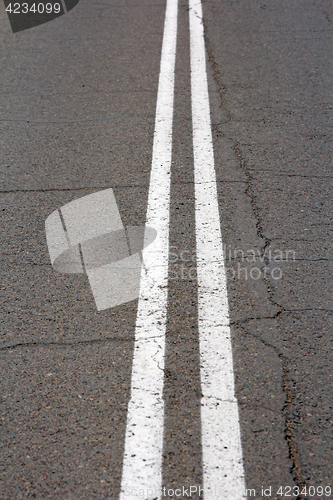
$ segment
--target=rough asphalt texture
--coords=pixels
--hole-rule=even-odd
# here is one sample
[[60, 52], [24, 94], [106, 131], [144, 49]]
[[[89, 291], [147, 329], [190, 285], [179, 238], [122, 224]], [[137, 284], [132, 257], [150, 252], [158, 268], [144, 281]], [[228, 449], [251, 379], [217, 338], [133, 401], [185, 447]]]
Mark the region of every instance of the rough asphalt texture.
[[[2, 3], [0, 7], [1, 83], [1, 215], [3, 313], [1, 318], [2, 454], [0, 498], [6, 500], [38, 499], [91, 500], [118, 497], [129, 391], [137, 301], [98, 313], [85, 276], [57, 274], [50, 266], [43, 223], [52, 211], [76, 198], [110, 187], [114, 189], [124, 225], [139, 225], [145, 222], [165, 2], [141, 4], [133, 0], [96, 2], [81, 0], [75, 9], [55, 21], [13, 35]], [[333, 8], [330, 0], [216, 0], [203, 3], [214, 142], [222, 229], [225, 248], [237, 394], [239, 403], [247, 488], [255, 488], [257, 498], [262, 500], [261, 489], [272, 487], [272, 498], [289, 498], [275, 494], [280, 486], [333, 486], [332, 409], [333, 405], [332, 196], [332, 38]], [[195, 243], [193, 169], [191, 133], [188, 15], [187, 2], [180, 0], [177, 57], [171, 211], [170, 291], [165, 376], [166, 417], [163, 471], [166, 488], [202, 484], [202, 469], [200, 441], [200, 391], [195, 269]], [[326, 498], [305, 495], [298, 498]]]

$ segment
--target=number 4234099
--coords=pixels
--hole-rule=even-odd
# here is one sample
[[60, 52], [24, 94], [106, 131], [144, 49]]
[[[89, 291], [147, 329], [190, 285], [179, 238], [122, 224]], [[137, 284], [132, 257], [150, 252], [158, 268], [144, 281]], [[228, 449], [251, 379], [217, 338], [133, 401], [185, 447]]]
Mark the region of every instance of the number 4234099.
[[32, 13], [41, 14], [45, 13], [49, 14], [53, 13], [57, 14], [60, 13], [61, 7], [60, 3], [45, 3], [47, 4], [41, 3], [34, 3], [30, 6], [26, 3], [9, 3], [6, 9], [6, 11], [12, 14], [23, 14]]
[[298, 497], [299, 495], [311, 497], [331, 497], [332, 490], [330, 486], [316, 486], [318, 487], [312, 486], [306, 486], [302, 487], [294, 486], [295, 487], [287, 486], [280, 486], [276, 493], [276, 495], [283, 497]]

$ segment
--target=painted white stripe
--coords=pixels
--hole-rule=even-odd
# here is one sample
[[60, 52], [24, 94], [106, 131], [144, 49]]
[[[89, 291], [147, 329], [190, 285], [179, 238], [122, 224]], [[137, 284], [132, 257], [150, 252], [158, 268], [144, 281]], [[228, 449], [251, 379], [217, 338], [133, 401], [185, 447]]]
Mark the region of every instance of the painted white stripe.
[[165, 340], [168, 278], [170, 181], [172, 142], [175, 58], [176, 51], [178, 0], [167, 0], [157, 101], [152, 163], [146, 221], [146, 225], [157, 230], [157, 236], [153, 243], [142, 252], [146, 270], [142, 271], [135, 335], [135, 342], [132, 374], [131, 395], [128, 410], [120, 500], [137, 500], [139, 490], [144, 490], [145, 500], [160, 499], [162, 483], [162, 456], [164, 413], [163, 393]]
[[237, 500], [246, 498], [237, 400], [234, 391], [234, 380], [226, 280], [218, 204], [211, 126], [207, 79], [202, 9], [200, 0], [189, 0], [192, 110], [195, 181], [195, 208], [198, 288], [198, 311], [201, 367], [202, 403], [201, 408], [204, 491], [204, 498], [219, 500]]

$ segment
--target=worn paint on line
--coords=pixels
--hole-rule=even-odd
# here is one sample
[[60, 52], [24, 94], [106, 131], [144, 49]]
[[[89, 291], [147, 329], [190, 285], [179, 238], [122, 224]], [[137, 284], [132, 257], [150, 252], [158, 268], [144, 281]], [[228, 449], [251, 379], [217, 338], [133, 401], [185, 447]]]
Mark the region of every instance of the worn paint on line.
[[198, 291], [198, 313], [202, 394], [203, 394], [201, 410], [203, 464], [203, 483], [204, 497], [216, 500], [238, 500], [246, 498], [238, 409], [237, 401], [235, 397], [232, 352], [230, 334], [227, 290], [217, 192], [206, 67], [206, 61], [201, 2], [197, 0], [189, 0], [191, 73], [191, 87], [195, 188], [195, 207]]
[[140, 292], [135, 332], [135, 342], [131, 386], [131, 394], [128, 410], [120, 500], [135, 500], [138, 490], [144, 490], [146, 500], [160, 499], [162, 484], [162, 458], [164, 415], [163, 389], [168, 276], [170, 184], [174, 90], [175, 57], [176, 51], [178, 0], [167, 0], [156, 110], [152, 163], [146, 220], [146, 224], [157, 231], [157, 237], [151, 245], [142, 252], [146, 270], [142, 270]]

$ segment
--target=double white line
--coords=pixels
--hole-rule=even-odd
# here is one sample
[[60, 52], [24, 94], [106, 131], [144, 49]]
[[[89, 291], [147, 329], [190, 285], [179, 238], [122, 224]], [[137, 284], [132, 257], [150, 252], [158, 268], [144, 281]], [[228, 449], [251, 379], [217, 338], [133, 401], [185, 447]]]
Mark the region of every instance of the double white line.
[[[206, 69], [206, 64], [201, 1], [189, 0], [193, 139], [195, 182], [195, 211], [198, 289], [198, 315], [200, 347], [202, 399], [201, 407], [204, 497], [217, 500], [238, 500], [246, 498], [237, 402], [234, 392], [234, 381], [226, 281], [217, 194]], [[178, 0], [167, 0], [159, 80], [151, 173], [146, 224], [157, 231], [157, 238], [144, 252], [145, 269], [142, 273], [136, 327], [131, 392], [128, 412], [120, 500], [136, 500], [142, 491], [144, 500], [161, 499], [164, 409], [163, 396], [165, 341], [167, 306], [170, 187], [175, 60], [176, 52]]]

